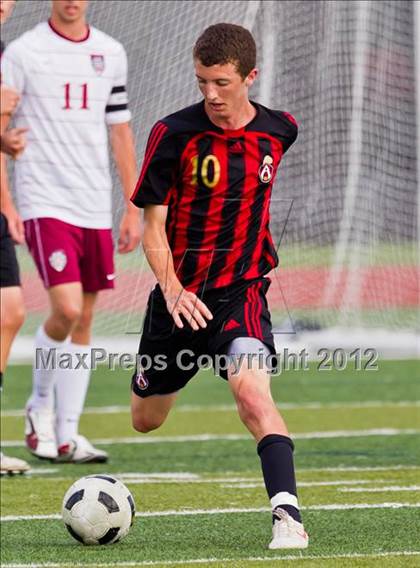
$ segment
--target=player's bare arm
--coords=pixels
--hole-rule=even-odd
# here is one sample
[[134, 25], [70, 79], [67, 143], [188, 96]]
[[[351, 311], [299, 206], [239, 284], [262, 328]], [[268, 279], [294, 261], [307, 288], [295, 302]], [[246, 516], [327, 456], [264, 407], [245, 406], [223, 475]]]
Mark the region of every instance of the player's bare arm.
[[118, 252], [124, 254], [132, 251], [137, 247], [140, 242], [141, 238], [140, 213], [137, 207], [130, 202], [130, 197], [137, 180], [137, 172], [134, 139], [130, 123], [126, 122], [111, 125], [110, 130], [110, 137], [113, 154], [121, 182], [126, 205], [126, 209], [122, 217], [119, 229]]
[[0, 148], [2, 153], [8, 154], [11, 158], [16, 159], [20, 156], [24, 149], [26, 145], [26, 133], [28, 129], [24, 128], [12, 128], [3, 133], [0, 138], [1, 147]]
[[167, 238], [165, 229], [168, 207], [163, 205], [146, 205], [144, 216], [144, 224], [143, 247], [149, 263], [158, 281], [164, 295], [169, 313], [171, 314], [177, 327], [183, 328], [184, 324], [181, 318], [181, 315], [194, 330], [207, 327], [206, 319], [211, 320], [213, 316], [205, 304], [193, 293], [186, 290], [182, 285], [175, 272], [172, 254]]
[[[2, 150], [0, 155], [1, 165], [1, 176], [0, 180], [1, 202], [1, 206], [0, 204], [1, 211], [7, 218], [9, 226], [9, 231], [12, 238], [17, 244], [24, 244], [24, 228], [22, 220], [15, 207], [10, 192], [7, 172], [6, 157]], [[1, 126], [0, 130], [2, 131], [6, 130], [10, 116], [1, 116]]]
[[0, 89], [1, 97], [1, 115], [11, 115], [15, 110], [20, 100], [20, 96], [17, 90], [13, 88], [6, 85], [1, 85]]
[[10, 155], [13, 159], [17, 159], [24, 149], [26, 145], [26, 128], [15, 128], [7, 130], [7, 127], [10, 120], [10, 116], [14, 113], [20, 100], [20, 94], [16, 89], [1, 84], [1, 124], [0, 128], [1, 138], [1, 152]]

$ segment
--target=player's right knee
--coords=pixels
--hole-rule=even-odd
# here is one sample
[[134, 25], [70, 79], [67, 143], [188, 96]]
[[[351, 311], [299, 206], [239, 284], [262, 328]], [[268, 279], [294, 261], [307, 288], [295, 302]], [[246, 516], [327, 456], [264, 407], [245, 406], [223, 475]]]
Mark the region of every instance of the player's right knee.
[[271, 398], [267, 393], [259, 391], [258, 389], [247, 388], [242, 390], [238, 393], [236, 393], [236, 398], [239, 415], [243, 423], [247, 426], [251, 424], [262, 424], [273, 412], [278, 413]]

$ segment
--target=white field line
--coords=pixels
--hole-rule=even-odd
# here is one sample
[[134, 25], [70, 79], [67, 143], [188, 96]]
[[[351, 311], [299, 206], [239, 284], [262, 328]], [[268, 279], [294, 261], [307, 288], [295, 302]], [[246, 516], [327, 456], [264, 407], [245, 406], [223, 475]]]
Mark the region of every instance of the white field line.
[[[118, 472], [113, 474], [122, 480], [126, 483], [140, 484], [143, 483], [207, 483], [227, 483], [228, 473], [222, 478], [203, 478], [199, 475], [188, 472], [153, 472], [149, 473], [133, 472], [129, 473], [123, 472]], [[339, 472], [344, 473], [349, 472], [404, 471], [420, 470], [420, 466], [413, 466], [409, 465], [405, 466], [398, 465], [386, 467], [384, 466], [360, 467], [312, 468], [300, 469], [295, 470], [299, 475], [309, 473]], [[338, 485], [336, 484], [350, 485], [354, 483], [385, 483], [387, 480], [375, 479], [369, 480], [353, 480], [308, 482], [328, 485]], [[48, 475], [58, 473], [60, 468], [39, 468], [35, 467], [28, 471], [25, 475]], [[234, 483], [256, 483], [261, 481], [261, 477], [229, 477], [229, 482]], [[54, 477], [49, 480], [62, 481], [70, 479], [66, 477]], [[306, 482], [300, 481], [299, 486], [305, 485]]]
[[[420, 407], [420, 401], [399, 401], [395, 402], [381, 401], [373, 401], [353, 402], [349, 403], [343, 402], [334, 402], [324, 403], [320, 402], [304, 403], [282, 403], [277, 404], [278, 408], [282, 410], [301, 410], [311, 409], [315, 410], [322, 409], [360, 408], [391, 407]], [[237, 407], [233, 404], [227, 404], [223, 405], [181, 405], [173, 409], [172, 412], [222, 412], [235, 411]], [[110, 405], [112, 406], [94, 407], [86, 407], [83, 414], [106, 414], [129, 413], [131, 408], [126, 405]], [[26, 415], [24, 409], [14, 409], [10, 410], [2, 411], [2, 417], [18, 417]]]
[[[261, 507], [257, 508], [230, 508], [208, 509], [186, 509], [174, 510], [152, 511], [137, 512], [135, 516], [143, 518], [150, 517], [183, 516], [210, 515], [248, 513], [267, 513], [272, 510], [267, 507]], [[346, 510], [359, 509], [382, 509], [413, 508], [420, 508], [420, 503], [385, 502], [387, 503], [368, 504], [364, 503], [354, 504], [330, 504], [306, 506], [300, 507], [301, 510], [316, 511]], [[50, 514], [48, 515], [8, 515], [0, 517], [0, 522], [10, 522], [32, 520], [54, 520], [61, 519], [61, 514]]]
[[[389, 486], [369, 488], [346, 488], [348, 487], [339, 488], [339, 492], [368, 492], [372, 493], [377, 492], [390, 492], [413, 491], [420, 491], [420, 485], [413, 485], [411, 486]], [[371, 482], [376, 483], [376, 480]]]
[[[233, 478], [228, 481], [224, 478], [190, 479], [183, 479], [171, 478], [163, 480], [156, 479], [140, 478], [141, 479], [131, 478], [127, 479], [123, 477], [118, 477], [126, 484], [140, 484], [185, 483], [189, 484], [193, 483], [198, 484], [221, 484], [222, 487], [231, 488], [253, 488], [264, 487], [264, 482], [257, 478]], [[303, 487], [334, 486], [346, 486], [364, 484], [371, 484], [375, 483], [386, 482], [385, 480], [378, 480], [373, 480], [321, 481], [307, 482], [298, 482], [299, 488]], [[58, 478], [52, 478], [55, 480]]]
[[[206, 480], [201, 475], [188, 472], [152, 472], [148, 473], [134, 472], [119, 472], [112, 474], [128, 482], [132, 479], [158, 479], [174, 479], [178, 482], [182, 480], [187, 480], [191, 482], [196, 479], [199, 480]], [[358, 467], [354, 466], [344, 467], [316, 468], [300, 468], [295, 471], [300, 474], [315, 472], [317, 473], [322, 472], [360, 472], [397, 471], [406, 470], [410, 471], [420, 469], [420, 466], [406, 465], [387, 466]], [[259, 481], [261, 477], [245, 477], [231, 476], [228, 480], [235, 481]], [[57, 468], [49, 470], [42, 468], [31, 469], [34, 473], [40, 472], [45, 474], [47, 471], [56, 472], [60, 470]], [[222, 478], [213, 478], [225, 481], [230, 472], [226, 472], [226, 475]], [[377, 480], [376, 478], [371, 481], [386, 482], [383, 480]]]
[[33, 476], [34, 475], [48, 475], [56, 473], [59, 471], [59, 468], [33, 468], [25, 473], [25, 475], [29, 475]]
[[[388, 407], [420, 407], [420, 401], [386, 401], [374, 400], [372, 401], [348, 402], [332, 402], [286, 403], [277, 403], [277, 408], [285, 410], [301, 410], [312, 409], [316, 410], [320, 409], [363, 408]], [[184, 405], [174, 408], [175, 411], [184, 412], [202, 412], [207, 410], [214, 411], [229, 411], [236, 410], [236, 406], [233, 404], [228, 405], [215, 405], [211, 406], [195, 405]]]
[[155, 472], [151, 473], [129, 472], [122, 472], [118, 474], [114, 474], [121, 478], [127, 479], [134, 478], [154, 478], [161, 479], [172, 478], [170, 479], [176, 478], [177, 480], [184, 479], [192, 480], [201, 478], [200, 474], [196, 474], [189, 472]]
[[[139, 436], [133, 437], [105, 438], [93, 439], [91, 443], [101, 445], [130, 444], [178, 443], [189, 442], [226, 441], [236, 441], [251, 440], [251, 436], [244, 434], [206, 434], [171, 436], [157, 436], [143, 437]], [[376, 428], [378, 429], [356, 430], [318, 431], [292, 434], [293, 440], [306, 439], [316, 439], [339, 438], [358, 437], [381, 436], [411, 435], [420, 434], [420, 429]], [[21, 440], [7, 440], [0, 443], [2, 447], [22, 447], [26, 444]]]
[[[226, 477], [220, 478], [201, 478], [193, 475], [189, 478], [188, 474], [172, 475], [165, 474], [164, 478], [158, 478], [152, 474], [139, 474], [138, 478], [135, 474], [129, 474], [129, 478], [123, 474], [113, 474], [127, 485], [134, 485], [141, 484], [145, 485], [160, 484], [220, 484], [221, 487], [238, 489], [245, 488], [255, 488], [264, 487], [264, 482], [259, 478], [250, 478], [244, 477], [230, 478], [228, 482]], [[299, 488], [306, 487], [317, 487], [342, 486], [344, 487], [356, 485], [386, 483], [388, 480], [378, 479], [371, 480], [361, 479], [349, 479], [351, 480], [331, 481], [300, 481], [298, 484]], [[49, 477], [48, 482], [55, 481], [70, 481], [67, 477], [55, 477]]]
[[47, 562], [43, 563], [20, 564], [14, 563], [2, 564], [2, 568], [70, 568], [87, 567], [92, 566], [96, 568], [120, 567], [129, 568], [155, 566], [182, 566], [192, 564], [204, 564], [204, 565], [216, 563], [247, 562], [267, 562], [271, 563], [276, 560], [295, 560], [299, 561], [310, 560], [351, 559], [356, 558], [365, 559], [370, 558], [372, 559], [385, 557], [414, 556], [420, 555], [420, 551], [393, 551], [391, 552], [365, 553], [357, 553], [330, 555], [304, 555], [301, 553], [297, 555], [287, 555], [263, 557], [227, 558], [204, 558], [179, 560], [131, 561], [122, 561], [117, 564], [113, 561], [109, 563], [100, 563], [96, 562], [79, 564], [65, 562], [61, 563], [51, 563]]
[[236, 562], [271, 562], [275, 560], [296, 560], [300, 561], [307, 560], [319, 560], [361, 558], [373, 558], [407, 556], [415, 556], [420, 555], [420, 551], [391, 551], [393, 552], [364, 553], [357, 553], [330, 555], [289, 555], [262, 557], [228, 558], [201, 558], [197, 559], [149, 561], [128, 561], [118, 562], [117, 566], [115, 562], [109, 563], [89, 563], [77, 564], [65, 562], [61, 563], [21, 564], [2, 564], [2, 568], [74, 568], [90, 566], [97, 568], [106, 568], [114, 566], [124, 567], [159, 566], [165, 566], [197, 564], [225, 563]]
[[247, 483], [243, 483], [233, 484], [229, 483], [221, 484], [222, 489], [223, 488], [246, 489], [250, 489], [264, 487], [264, 483], [260, 482], [251, 483]]
[[[357, 467], [353, 466], [347, 467], [315, 468], [305, 468], [295, 470], [299, 473], [316, 472], [351, 472], [388, 471], [411, 470], [420, 469], [420, 466], [405, 465], [387, 466]], [[165, 473], [157, 472], [148, 473], [132, 472], [121, 472], [113, 474], [118, 477], [125, 478], [164, 478], [170, 477], [194, 479], [202, 479], [201, 475], [188, 472], [169, 472]], [[251, 481], [256, 481], [260, 480], [260, 477], [238, 477], [236, 476], [229, 479], [240, 481], [244, 480]], [[227, 471], [226, 476], [230, 473]], [[226, 480], [226, 477], [222, 478]]]

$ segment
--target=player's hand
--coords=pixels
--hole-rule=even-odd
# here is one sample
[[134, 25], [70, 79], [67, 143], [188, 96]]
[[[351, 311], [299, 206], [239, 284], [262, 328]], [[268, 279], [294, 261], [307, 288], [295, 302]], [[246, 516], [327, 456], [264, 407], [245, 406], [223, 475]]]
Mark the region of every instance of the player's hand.
[[137, 209], [133, 211], [131, 210], [126, 211], [123, 216], [120, 224], [118, 244], [118, 253], [124, 254], [132, 251], [137, 248], [141, 240], [141, 228], [139, 210]]
[[212, 314], [205, 304], [193, 293], [188, 291], [181, 287], [177, 290], [166, 291], [165, 296], [166, 304], [169, 312], [172, 316], [176, 326], [179, 328], [184, 328], [184, 324], [181, 318], [182, 315], [195, 332], [201, 328], [206, 328], [207, 324], [206, 319], [209, 320], [213, 319]]
[[18, 244], [24, 244], [25, 241], [24, 226], [23, 222], [21, 218], [13, 205], [11, 205], [2, 209], [2, 213], [6, 216], [8, 222], [8, 226], [9, 232], [14, 242]]
[[0, 91], [1, 93], [0, 107], [1, 111], [1, 115], [8, 115], [13, 114], [20, 100], [20, 96], [19, 92], [15, 89], [11, 87], [5, 85], [1, 85]]
[[1, 137], [1, 152], [6, 153], [14, 159], [18, 159], [21, 154], [25, 148], [27, 143], [26, 136], [27, 128], [14, 128], [6, 131]]

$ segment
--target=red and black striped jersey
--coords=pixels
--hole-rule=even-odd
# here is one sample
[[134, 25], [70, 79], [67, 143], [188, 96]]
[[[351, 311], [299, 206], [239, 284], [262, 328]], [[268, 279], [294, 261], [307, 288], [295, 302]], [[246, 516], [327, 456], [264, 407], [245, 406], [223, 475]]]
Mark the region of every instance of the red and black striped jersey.
[[196, 293], [213, 288], [220, 288], [241, 280], [248, 280], [264, 275], [277, 265], [278, 259], [269, 228], [269, 206], [273, 182], [282, 156], [297, 138], [297, 124], [293, 117], [285, 112], [272, 110], [253, 102], [257, 112], [253, 120], [243, 128], [236, 130], [225, 130], [213, 124], [205, 111], [203, 101], [159, 120], [151, 130], [139, 179], [132, 197], [132, 202], [141, 208], [149, 204], [162, 204], [168, 206], [166, 230], [178, 277], [185, 288]]

